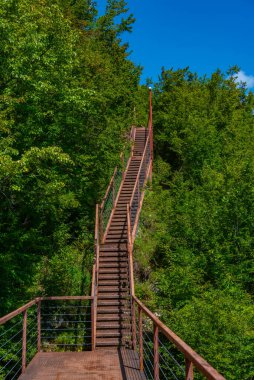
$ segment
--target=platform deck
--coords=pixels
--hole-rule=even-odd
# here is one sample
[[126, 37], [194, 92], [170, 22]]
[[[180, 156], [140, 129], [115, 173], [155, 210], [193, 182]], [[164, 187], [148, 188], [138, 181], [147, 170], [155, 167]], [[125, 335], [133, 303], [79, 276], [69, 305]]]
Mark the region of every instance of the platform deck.
[[124, 348], [119, 349], [108, 349], [85, 352], [62, 352], [52, 353], [44, 352], [36, 354], [36, 355], [28, 366], [25, 373], [19, 377], [19, 380], [69, 380], [73, 379], [78, 380], [97, 380], [101, 379], [106, 380], [145, 380], [146, 378], [143, 372], [139, 371], [139, 360], [138, 356], [134, 351]]

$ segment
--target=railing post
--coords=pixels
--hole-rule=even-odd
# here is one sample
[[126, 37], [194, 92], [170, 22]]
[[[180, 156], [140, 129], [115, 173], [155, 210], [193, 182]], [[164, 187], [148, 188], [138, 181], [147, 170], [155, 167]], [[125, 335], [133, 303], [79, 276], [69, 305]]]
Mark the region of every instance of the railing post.
[[159, 380], [159, 338], [158, 333], [159, 335], [159, 330], [157, 324], [154, 323], [154, 334], [153, 338], [154, 350], [154, 380]]
[[139, 305], [138, 308], [138, 316], [139, 334], [139, 353], [140, 365], [140, 369], [142, 372], [144, 368], [143, 361], [143, 334], [142, 317], [142, 310]]
[[37, 304], [37, 351], [40, 352], [41, 350], [41, 300], [39, 300]]
[[22, 373], [24, 373], [26, 368], [26, 345], [27, 325], [27, 308], [23, 313], [23, 325], [22, 342]]
[[96, 311], [95, 302], [96, 304], [95, 296], [92, 300], [91, 320], [91, 324], [92, 324], [91, 328], [92, 334], [92, 351], [94, 351], [96, 346]]
[[99, 206], [99, 222], [98, 220], [99, 228], [99, 235], [100, 241], [97, 243], [101, 243], [102, 242], [104, 237], [103, 228], [103, 211], [101, 206]]
[[113, 179], [112, 189], [113, 203], [113, 209], [115, 206], [115, 197], [116, 199], [115, 194], [115, 176]]
[[194, 379], [193, 364], [186, 356], [185, 358], [185, 380], [192, 380]]
[[132, 296], [131, 295], [131, 299], [132, 307], [131, 305], [132, 322], [132, 328], [133, 344], [133, 350], [136, 351], [137, 347], [137, 341], [136, 330], [136, 326], [135, 309], [135, 302]]
[[137, 188], [138, 192], [138, 208], [139, 210], [140, 202], [140, 186], [139, 179], [141, 178], [138, 178], [138, 184]]
[[151, 160], [150, 169], [150, 182], [152, 182], [152, 174], [153, 156], [153, 119], [152, 102], [152, 90], [153, 89], [149, 88], [149, 126], [148, 124], [150, 139], [150, 143], [149, 141], [150, 149], [150, 162]]

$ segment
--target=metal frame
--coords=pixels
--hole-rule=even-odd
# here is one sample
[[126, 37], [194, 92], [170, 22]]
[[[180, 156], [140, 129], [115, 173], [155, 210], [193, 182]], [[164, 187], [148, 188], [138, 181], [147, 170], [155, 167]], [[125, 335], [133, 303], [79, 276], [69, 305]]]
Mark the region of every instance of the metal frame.
[[184, 354], [185, 362], [185, 380], [194, 380], [194, 368], [198, 369], [198, 372], [205, 376], [206, 379], [213, 380], [226, 380], [223, 376], [216, 371], [210, 364], [199, 355], [179, 337], [171, 330], [150, 311], [134, 294], [133, 297], [133, 304], [138, 307], [138, 314], [139, 336], [139, 350], [140, 366], [140, 370], [143, 370], [144, 367], [143, 362], [143, 341], [142, 320], [142, 316], [144, 313], [153, 324], [153, 345], [154, 361], [153, 365], [154, 373], [154, 380], [159, 380], [159, 342], [158, 335], [160, 331], [180, 352]]

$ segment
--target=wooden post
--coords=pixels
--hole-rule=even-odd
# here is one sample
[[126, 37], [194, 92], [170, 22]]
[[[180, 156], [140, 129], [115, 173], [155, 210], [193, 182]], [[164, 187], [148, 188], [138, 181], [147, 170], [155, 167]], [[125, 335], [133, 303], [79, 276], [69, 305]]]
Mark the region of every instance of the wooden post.
[[22, 343], [22, 373], [24, 373], [26, 368], [26, 345], [27, 325], [27, 308], [24, 312], [23, 310], [23, 326]]
[[142, 371], [144, 370], [143, 359], [143, 334], [142, 317], [142, 310], [139, 305], [138, 310], [138, 315], [139, 333], [139, 352], [140, 366], [140, 370]]
[[154, 348], [154, 380], [159, 380], [159, 339], [158, 335], [159, 331], [157, 324], [154, 323], [154, 334], [153, 338]]
[[193, 364], [186, 356], [185, 358], [185, 380], [192, 380], [194, 379]]
[[41, 302], [39, 299], [37, 306], [37, 351], [40, 352], [41, 350]]

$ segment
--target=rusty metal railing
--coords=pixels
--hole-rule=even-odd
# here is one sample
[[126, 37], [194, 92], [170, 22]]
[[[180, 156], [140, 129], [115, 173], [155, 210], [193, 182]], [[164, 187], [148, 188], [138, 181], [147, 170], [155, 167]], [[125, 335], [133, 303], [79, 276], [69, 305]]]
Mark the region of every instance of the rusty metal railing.
[[147, 137], [145, 146], [137, 176], [133, 190], [132, 195], [130, 202], [130, 211], [131, 227], [132, 241], [134, 241], [136, 235], [138, 223], [139, 216], [142, 205], [144, 194], [144, 188], [150, 174], [151, 170], [151, 148], [150, 146], [151, 142], [151, 138], [148, 130]]
[[133, 296], [133, 304], [135, 309], [136, 337], [135, 348], [139, 354], [140, 370], [144, 371], [147, 380], [166, 380], [171, 379], [180, 380], [194, 380], [194, 373], [196, 370], [198, 379], [201, 374], [203, 379], [216, 380], [225, 380], [225, 378], [220, 374], [206, 361], [171, 330], [165, 325], [146, 307], [141, 302], [137, 297]]
[[46, 351], [78, 351], [91, 350], [93, 344], [92, 329], [93, 297], [80, 296], [66, 297], [39, 297], [0, 319], [0, 379], [17, 379], [21, 374], [25, 372], [27, 366], [37, 352]]
[[146, 142], [139, 169], [133, 190], [132, 195], [130, 202], [130, 209], [131, 229], [132, 241], [133, 243], [137, 232], [139, 216], [142, 205], [144, 194], [144, 188], [148, 179], [152, 180], [152, 175], [153, 153], [153, 125], [152, 102], [152, 91], [149, 87], [149, 107], [148, 124], [146, 132], [147, 133]]
[[116, 205], [117, 199], [122, 181], [124, 178], [126, 170], [130, 161], [132, 155], [133, 149], [132, 141], [134, 140], [135, 136], [135, 129], [136, 128], [132, 127], [131, 132], [128, 139], [127, 144], [122, 154], [120, 155], [121, 165], [116, 167], [110, 181], [109, 185], [103, 198], [102, 202], [99, 207], [99, 220], [100, 240], [103, 244], [107, 231], [108, 227], [109, 227], [111, 218]]

